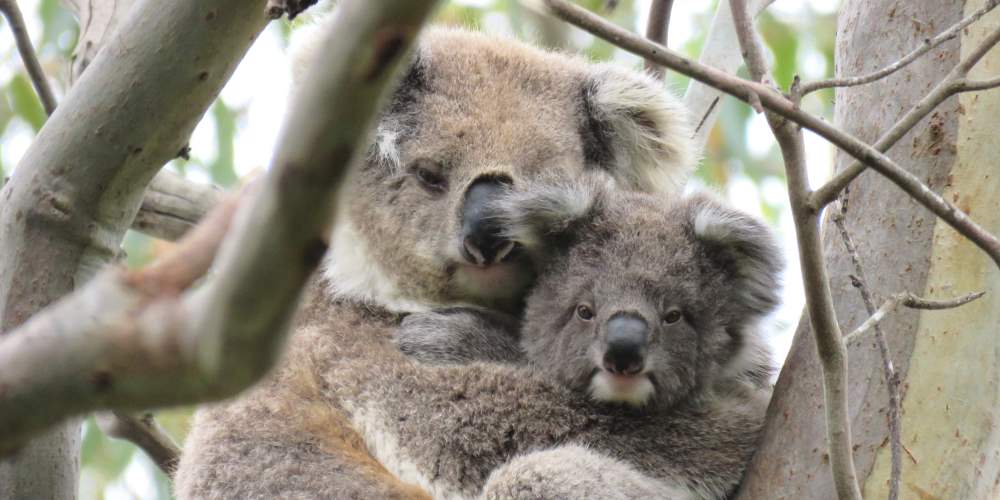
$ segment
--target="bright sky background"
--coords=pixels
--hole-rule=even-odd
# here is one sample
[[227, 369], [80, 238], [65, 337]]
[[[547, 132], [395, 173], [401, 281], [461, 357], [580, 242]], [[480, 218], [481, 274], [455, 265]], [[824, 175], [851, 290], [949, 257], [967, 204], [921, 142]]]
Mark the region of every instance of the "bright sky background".
[[[239, 119], [235, 147], [235, 168], [241, 176], [266, 166], [274, 148], [286, 106], [286, 97], [290, 82], [285, 45], [277, 25], [272, 24], [257, 41], [222, 92], [222, 97], [231, 108], [245, 107], [246, 111]], [[792, 224], [784, 184], [775, 178], [757, 184], [739, 173], [741, 166], [734, 165], [732, 179], [724, 193], [736, 206], [759, 215], [761, 198], [780, 206], [777, 226], [789, 261], [785, 278], [785, 303], [773, 320], [779, 331], [774, 335], [774, 347], [782, 359], [791, 341], [791, 334], [802, 312], [803, 298]], [[138, 452], [121, 480], [112, 485], [105, 493], [109, 499], [154, 498], [152, 467], [143, 453]], [[707, 12], [712, 2], [677, 1], [674, 5], [671, 22], [669, 45], [679, 47], [707, 26], [695, 26], [695, 15]], [[810, 180], [814, 187], [827, 178], [832, 169], [833, 148], [812, 133], [806, 133], [806, 143]], [[11, 125], [0, 139], [2, 160], [9, 167], [15, 165], [32, 141], [34, 134], [28, 124], [22, 121]], [[839, 6], [839, 0], [779, 0], [770, 7], [771, 12], [793, 26], [797, 17], [803, 15], [806, 4], [819, 13], [831, 13]], [[755, 115], [751, 120], [746, 139], [752, 155], [764, 159], [775, 143], [763, 115]], [[214, 125], [208, 117], [197, 127], [191, 141], [192, 155], [210, 162], [217, 154]], [[39, 0], [20, 0], [32, 38], [39, 39], [42, 25], [36, 14]], [[824, 74], [826, 61], [815, 55], [799, 62], [800, 73], [806, 78], [816, 78]], [[6, 81], [21, 68], [19, 58], [0, 61], [0, 81]], [[484, 26], [489, 31], [510, 31], [502, 15], [485, 19]], [[13, 43], [7, 32], [0, 36], [0, 50], [9, 50]], [[196, 180], [208, 182], [208, 178], [197, 169], [188, 171]], [[639, 12], [648, 12], [649, 0], [637, 0]], [[624, 53], [620, 58], [625, 64], [634, 64], [638, 59]], [[477, 6], [483, 2], [475, 0], [459, 0], [455, 3]], [[641, 32], [646, 20], [644, 15], [638, 19], [636, 30]], [[60, 45], [72, 46], [73, 40], [60, 40]]]

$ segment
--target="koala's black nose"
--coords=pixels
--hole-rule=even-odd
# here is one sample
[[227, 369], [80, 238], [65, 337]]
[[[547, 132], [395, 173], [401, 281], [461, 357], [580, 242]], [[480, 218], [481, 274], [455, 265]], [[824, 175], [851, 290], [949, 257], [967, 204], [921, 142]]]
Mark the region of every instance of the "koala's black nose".
[[618, 313], [610, 318], [607, 323], [606, 348], [603, 358], [604, 368], [612, 373], [622, 375], [634, 375], [640, 372], [644, 367], [647, 348], [648, 330], [648, 325], [642, 318], [636, 315], [624, 313]]
[[467, 190], [462, 212], [461, 243], [460, 253], [469, 263], [480, 266], [485, 266], [500, 262], [510, 255], [515, 246], [514, 242], [502, 236], [502, 228], [489, 212], [490, 205], [502, 195], [511, 182], [507, 177], [483, 177], [475, 181]]

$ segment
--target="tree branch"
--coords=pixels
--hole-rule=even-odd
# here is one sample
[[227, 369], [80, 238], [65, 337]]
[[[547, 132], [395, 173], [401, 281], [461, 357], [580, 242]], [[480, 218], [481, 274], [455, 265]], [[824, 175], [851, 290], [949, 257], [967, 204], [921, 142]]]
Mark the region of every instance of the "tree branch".
[[884, 154], [856, 137], [800, 109], [798, 105], [768, 86], [736, 77], [693, 61], [608, 22], [564, 0], [545, 0], [547, 6], [560, 18], [641, 57], [647, 57], [662, 65], [712, 86], [749, 103], [759, 102], [761, 106], [816, 133], [865, 164], [875, 169], [988, 254], [995, 264], [1000, 266], [1000, 241], [958, 209], [935, 193], [916, 177], [904, 169]]
[[195, 183], [169, 171], [160, 171], [147, 189], [139, 211], [132, 224], [132, 228], [158, 238], [171, 241], [176, 240], [198, 223], [201, 219], [223, 197], [223, 191], [213, 185]]
[[[902, 469], [902, 446], [900, 413], [901, 415], [901, 404], [899, 392], [899, 379], [892, 362], [887, 341], [882, 329], [876, 323], [875, 328], [876, 338], [882, 361], [883, 373], [889, 398], [889, 431], [891, 460], [890, 485], [889, 500], [897, 500], [899, 496], [899, 488]], [[875, 315], [876, 309], [867, 282], [857, 249], [847, 229], [844, 215], [847, 205], [843, 205], [841, 210], [834, 211], [832, 218], [839, 231], [847, 251], [853, 264], [855, 273], [851, 280], [853, 285], [857, 288], [869, 315]]]
[[[742, 64], [738, 42], [734, 29], [728, 1], [719, 2], [707, 34], [699, 61], [703, 65], [715, 68], [726, 74], [734, 74]], [[694, 140], [699, 149], [702, 147], [721, 109], [720, 102], [723, 97], [723, 92], [711, 86], [692, 79], [684, 96], [684, 105], [690, 110], [695, 127]], [[755, 0], [750, 4], [755, 17], [775, 0]]]
[[[957, 66], [922, 99], [901, 118], [874, 144], [874, 148], [881, 152], [886, 152], [944, 100], [958, 93], [983, 89], [976, 86], [970, 86], [965, 77], [975, 64], [994, 46], [1000, 41], [1000, 27], [969, 53]], [[842, 190], [870, 166], [863, 161], [855, 161], [828, 181], [811, 195], [810, 205], [816, 212], [835, 200]], [[912, 179], [908, 182], [913, 185]]]
[[934, 37], [925, 39], [922, 45], [899, 60], [880, 69], [865, 75], [843, 78], [838, 78], [802, 83], [800, 90], [802, 96], [821, 89], [837, 87], [847, 87], [861, 85], [873, 82], [886, 77], [905, 67], [936, 47], [947, 41], [951, 40], [957, 37], [963, 29], [977, 21], [1000, 4], [1000, 0], [990, 0], [984, 6], [941, 33]]
[[56, 101], [46, 76], [39, 62], [34, 48], [32, 44], [21, 12], [15, 0], [0, 0], [0, 11], [9, 23], [20, 56], [37, 94], [47, 114], [51, 115], [56, 107]]
[[[220, 252], [218, 277], [206, 287], [179, 295], [170, 291], [185, 288], [203, 269], [224, 225], [211, 223], [227, 216], [210, 217], [165, 260], [137, 274], [112, 269], [100, 274], [84, 288], [35, 316], [0, 341], [0, 406], [8, 410], [0, 413], [0, 452], [10, 451], [31, 436], [69, 416], [98, 409], [129, 410], [218, 399], [238, 392], [261, 378], [277, 359], [301, 290], [325, 252], [320, 235], [333, 221], [336, 193], [350, 165], [364, 160], [369, 132], [385, 90], [389, 87], [410, 44], [434, 5], [435, 1], [387, 0], [378, 4], [356, 0], [342, 3], [319, 58], [295, 100], [271, 167], [252, 202], [241, 206]], [[185, 249], [203, 257], [187, 270], [193, 259], [182, 256]], [[315, 112], [320, 109], [336, 110], [336, 115]], [[51, 369], [36, 370], [43, 363]]]
[[[23, 345], [14, 333], [31, 316], [88, 281], [118, 254], [121, 240], [137, 212], [147, 184], [162, 165], [175, 156], [265, 23], [262, 0], [141, 0], [90, 64], [91, 69], [79, 77], [31, 144], [0, 195], [0, 333], [0, 344]], [[79, 426], [70, 424], [25, 445], [22, 453], [0, 462], [0, 483], [8, 496], [31, 498], [67, 498], [75, 495]], [[32, 375], [46, 379], [50, 367], [73, 367], [76, 359], [40, 358]], [[7, 380], [0, 392], [15, 398]], [[58, 393], [54, 399], [75, 399], [79, 395]], [[55, 421], [45, 417], [37, 424], [43, 428]], [[4, 374], [21, 360], [16, 363], [3, 362]], [[90, 374], [77, 374], [82, 381], [91, 380]], [[44, 405], [24, 407], [37, 409], [42, 416]], [[94, 346], [84, 345], [81, 352], [93, 351]], [[70, 341], [77, 345], [87, 337]], [[91, 0], [87, 6], [104, 4]], [[14, 435], [13, 428], [1, 427]]]
[[[664, 46], [667, 46], [670, 18], [673, 4], [673, 0], [652, 0], [647, 27], [646, 35], [647, 39]], [[646, 71], [656, 76], [660, 79], [664, 79], [666, 73], [665, 69], [657, 65], [653, 61], [646, 59], [645, 66]]]
[[105, 434], [112, 437], [127, 440], [135, 444], [147, 454], [168, 477], [173, 475], [179, 462], [181, 449], [167, 433], [155, 422], [152, 413], [145, 413], [140, 416], [135, 416], [125, 413], [116, 411], [96, 415], [97, 424]]
[[[218, 200], [220, 192], [212, 186], [205, 186], [189, 182], [171, 172], [160, 172], [152, 181], [138, 214], [132, 224], [132, 228], [163, 239], [176, 240], [201, 219]], [[140, 418], [121, 412], [111, 412], [97, 416], [103, 430], [106, 434], [131, 441], [145, 451], [166, 474], [172, 474], [179, 456], [180, 449], [157, 425], [151, 412]], [[14, 0], [0, 0], [0, 9], [9, 20], [26, 67], [47, 114], [51, 115], [56, 107], [56, 103], [27, 34], [21, 14]], [[120, 6], [115, 4], [106, 20], [110, 24], [116, 25], [125, 12], [114, 9]], [[79, 5], [73, 3], [78, 15], [82, 14]], [[94, 15], [89, 9], [85, 15], [90, 18]], [[90, 51], [99, 49], [91, 44]], [[126, 9], [130, 4], [121, 6]]]
[[[797, 236], [807, 307], [823, 375], [828, 443], [831, 468], [838, 497], [842, 499], [862, 500], [854, 461], [847, 393], [848, 384], [846, 347], [843, 343], [833, 304], [819, 229], [819, 214], [809, 210], [806, 204], [809, 192], [803, 132], [800, 127], [772, 112], [767, 112], [767, 119], [782, 152], [788, 181], [789, 197]], [[734, 24], [748, 71], [754, 80], [769, 83], [770, 77], [763, 51], [756, 36], [745, 0], [730, 0]]]
[[881, 307], [853, 331], [844, 337], [845, 343], [854, 340], [875, 326], [900, 305], [910, 308], [928, 310], [939, 310], [955, 308], [964, 305], [984, 296], [986, 292], [982, 291], [951, 299], [939, 300], [927, 299], [918, 297], [909, 292], [902, 292], [894, 295], [885, 301]]
[[1000, 87], [1000, 76], [986, 80], [972, 80], [964, 79], [958, 84], [959, 92], [968, 92], [988, 90]]

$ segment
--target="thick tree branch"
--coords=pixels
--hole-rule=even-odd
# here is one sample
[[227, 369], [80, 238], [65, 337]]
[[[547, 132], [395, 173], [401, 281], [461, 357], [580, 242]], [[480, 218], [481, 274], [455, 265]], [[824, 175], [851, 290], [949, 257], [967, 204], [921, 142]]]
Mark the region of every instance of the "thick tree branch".
[[38, 60], [35, 49], [32, 44], [21, 12], [15, 0], [0, 0], [0, 11], [9, 23], [18, 50], [23, 63], [38, 96], [47, 114], [51, 115], [56, 107], [56, 101], [46, 76]]
[[[899, 380], [889, 352], [889, 348], [885, 335], [880, 326], [875, 325], [876, 340], [882, 361], [883, 373], [889, 399], [889, 410], [888, 419], [891, 459], [891, 463], [889, 500], [897, 500], [899, 496], [899, 488], [902, 471], [902, 453], [901, 424], [900, 420], [901, 406], [899, 391]], [[851, 278], [852, 284], [857, 288], [869, 315], [874, 315], [877, 310], [867, 284], [867, 279], [856, 247], [847, 229], [844, 215], [846, 204], [832, 214], [832, 219], [838, 229], [854, 268], [854, 274]]]
[[[169, 172], [160, 172], [152, 181], [138, 214], [132, 224], [133, 228], [163, 239], [176, 240], [197, 223], [219, 199], [219, 191], [210, 186], [195, 184]], [[98, 416], [103, 431], [110, 435], [131, 441], [145, 451], [158, 466], [168, 475], [172, 474], [181, 450], [161, 431], [150, 412], [140, 418], [121, 412], [111, 412]], [[56, 102], [27, 35], [22, 16], [14, 0], [0, 0], [0, 10], [10, 22], [22, 58], [47, 114], [51, 115], [56, 107]], [[112, 9], [113, 13], [123, 17], [124, 12]], [[88, 11], [88, 19], [94, 14]], [[108, 22], [119, 21], [108, 18]], [[7, 182], [4, 178], [0, 187]]]
[[[266, 21], [263, 12], [264, 0], [140, 0], [91, 63], [90, 70], [81, 75], [36, 137], [0, 194], [0, 329], [0, 343], [22, 343], [12, 332], [42, 308], [48, 306], [87, 281], [117, 255], [124, 234], [138, 210], [146, 186], [163, 163], [174, 157]], [[0, 461], [0, 490], [14, 498], [68, 498], [75, 495], [79, 428], [71, 424], [26, 445], [19, 455]], [[45, 378], [50, 369], [74, 366], [76, 359], [39, 358], [32, 376]], [[2, 415], [20, 406], [0, 405]], [[9, 384], [1, 384], [7, 397], [13, 397]], [[79, 397], [73, 393], [59, 394], [54, 399]], [[4, 375], [16, 364], [4, 362]], [[93, 352], [94, 346], [84, 345], [81, 352]], [[11, 428], [1, 424], [5, 434], [15, 434]], [[46, 406], [25, 406], [39, 411]], [[44, 429], [51, 421], [38, 423]], [[87, 337], [70, 342], [77, 345]]]
[[[0, 452], [12, 450], [31, 436], [69, 416], [98, 409], [129, 410], [217, 399], [235, 394], [265, 375], [280, 353], [288, 323], [303, 287], [325, 252], [321, 234], [334, 218], [335, 195], [350, 165], [364, 160], [367, 140], [380, 101], [417, 32], [434, 5], [435, 1], [389, 0], [377, 4], [358, 0], [344, 2], [325, 41], [326, 50], [319, 57], [292, 107], [272, 166], [250, 203], [242, 204], [219, 254], [219, 276], [206, 287], [177, 296], [204, 268], [221, 232], [211, 221], [228, 217], [211, 217], [179, 244], [178, 251], [156, 265], [134, 274], [111, 268], [85, 287], [39, 314], [0, 341], [0, 409]], [[198, 248], [202, 259], [185, 258], [183, 251]], [[336, 115], [317, 113], [317, 109], [336, 110]], [[51, 369], [36, 370], [43, 363]]]
[[[862, 500], [854, 462], [851, 430], [847, 397], [848, 380], [847, 367], [847, 350], [841, 339], [841, 332], [834, 308], [819, 229], [819, 215], [807, 208], [809, 190], [803, 132], [797, 125], [772, 112], [767, 112], [767, 119], [782, 152], [788, 181], [790, 203], [796, 229], [807, 308], [823, 375], [828, 443], [831, 468], [838, 497], [842, 499]], [[769, 72], [762, 48], [757, 38], [745, 0], [730, 0], [734, 24], [748, 71], [754, 80], [770, 83]]]
[[564, 0], [545, 0], [547, 6], [560, 18], [641, 57], [649, 58], [660, 64], [712, 86], [749, 103], [757, 103], [782, 117], [813, 131], [860, 161], [876, 170], [902, 189], [917, 201], [987, 253], [996, 265], [1000, 266], [1000, 240], [972, 220], [964, 213], [935, 193], [921, 181], [874, 147], [817, 117], [803, 111], [792, 101], [766, 85], [741, 79], [695, 62], [606, 21], [595, 15]]
[[99, 426], [104, 433], [109, 436], [130, 441], [142, 449], [165, 474], [171, 476], [176, 470], [181, 450], [171, 437], [155, 422], [152, 413], [145, 413], [139, 416], [116, 411], [97, 415], [96, 419]]
[[[975, 48], [940, 82], [924, 97], [875, 142], [874, 148], [881, 152], [886, 152], [944, 100], [958, 93], [972, 91], [984, 90], [990, 86], [983, 88], [970, 84], [966, 78], [969, 72], [1000, 40], [1000, 28], [997, 28], [994, 32]], [[843, 189], [870, 166], [862, 160], [854, 162], [833, 177], [811, 195], [810, 205], [816, 212], [835, 200]], [[906, 180], [912, 187], [914, 178]], [[923, 205], [928, 205], [918, 199]]]
[[132, 228], [158, 238], [171, 241], [176, 240], [197, 224], [201, 219], [219, 200], [224, 194], [217, 186], [193, 182], [171, 172], [161, 171], [154, 178], [147, 189], [139, 211], [132, 224]]
[[[670, 18], [673, 5], [673, 0], [652, 0], [647, 26], [646, 35], [647, 39], [664, 46], [667, 46]], [[665, 78], [665, 69], [657, 65], [652, 60], [645, 60], [645, 70], [661, 79]]]
[[981, 18], [1000, 4], [1000, 0], [990, 0], [987, 4], [949, 28], [932, 38], [928, 38], [916, 49], [897, 61], [873, 72], [861, 76], [842, 78], [836, 78], [812, 82], [803, 83], [799, 89], [802, 96], [821, 89], [837, 87], [847, 87], [861, 85], [873, 82], [886, 77], [905, 67], [936, 47], [947, 41], [954, 39], [967, 27]]

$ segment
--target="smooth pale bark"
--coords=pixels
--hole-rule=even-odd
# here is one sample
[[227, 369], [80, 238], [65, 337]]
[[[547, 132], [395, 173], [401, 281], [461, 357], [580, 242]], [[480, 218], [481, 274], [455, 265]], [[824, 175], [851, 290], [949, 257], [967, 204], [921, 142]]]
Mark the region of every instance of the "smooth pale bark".
[[[895, 292], [909, 291], [927, 298], [947, 298], [986, 289], [987, 296], [972, 304], [951, 311], [898, 310], [883, 322], [892, 360], [903, 381], [903, 443], [919, 462], [903, 457], [902, 497], [983, 498], [989, 495], [998, 476], [996, 423], [1000, 310], [997, 269], [993, 261], [878, 174], [867, 171], [849, 187], [847, 220], [878, 303]], [[816, 354], [806, 320], [802, 322], [776, 388], [761, 448], [753, 462], [738, 498], [835, 498], [826, 447], [822, 386]], [[997, 208], [1000, 179], [992, 165], [1000, 153], [994, 132], [1000, 94], [977, 93], [947, 100], [888, 152], [892, 157], [992, 232], [1000, 231], [1000, 213]], [[958, 3], [923, 0], [902, 3], [891, 0], [845, 0], [839, 19], [837, 57], [838, 76], [862, 75], [895, 61], [985, 2], [969, 1], [964, 10]], [[948, 42], [889, 78], [868, 85], [837, 91], [836, 124], [868, 141], [874, 141], [958, 62], [961, 51], [969, 49], [1000, 21], [994, 12], [972, 27], [959, 41]], [[886, 498], [888, 490], [889, 458], [887, 415], [889, 402], [874, 336], [867, 335], [849, 344], [849, 399], [856, 463], [865, 498]], [[851, 331], [868, 317], [851, 277], [853, 267], [833, 224], [824, 227], [824, 242], [838, 318], [844, 331]], [[980, 65], [973, 77], [997, 75], [1000, 56], [995, 49]], [[839, 169], [851, 162], [842, 152], [836, 161]]]
[[[10, 331], [39, 310], [88, 280], [92, 274], [117, 254], [119, 243], [138, 210], [145, 188], [157, 170], [183, 147], [192, 130], [267, 20], [264, 16], [264, 0], [145, 0], [138, 4], [59, 105], [21, 161], [9, 182], [0, 190], [0, 331]], [[25, 446], [17, 454], [0, 459], [0, 496], [7, 498], [71, 498], [76, 496], [79, 424], [72, 422]]]
[[[904, 460], [901, 490], [904, 496], [933, 496], [939, 498], [996, 498], [1000, 472], [1000, 434], [998, 430], [1000, 402], [1000, 271], [979, 251], [944, 224], [935, 224], [923, 295], [930, 296], [973, 290], [987, 290], [984, 299], [958, 310], [918, 313], [903, 405], [902, 441], [919, 461]], [[958, 114], [953, 117], [957, 129], [955, 161], [949, 167], [943, 192], [993, 233], [1000, 232], [1000, 175], [995, 164], [1000, 155], [1000, 143], [997, 139], [997, 118], [1000, 114], [1000, 94], [997, 90], [961, 95]], [[889, 460], [885, 450], [878, 450], [873, 472], [864, 486], [866, 496], [876, 499], [884, 495]], [[993, 13], [963, 32], [961, 43], [963, 55], [1000, 23], [1000, 13]], [[984, 80], [1000, 74], [1000, 50], [994, 50], [974, 69], [970, 77]], [[984, 0], [966, 1], [966, 13], [984, 4]]]
[[135, 0], [63, 0], [64, 5], [76, 14], [80, 28], [80, 32], [76, 46], [72, 55], [71, 81], [75, 81], [83, 72], [104, 45], [110, 40], [133, 6], [139, 2]]
[[153, 180], [147, 189], [139, 211], [132, 224], [132, 228], [158, 238], [171, 241], [177, 240], [199, 222], [209, 210], [217, 204], [223, 195], [223, 191], [216, 186], [194, 182], [168, 171], [161, 171]]

